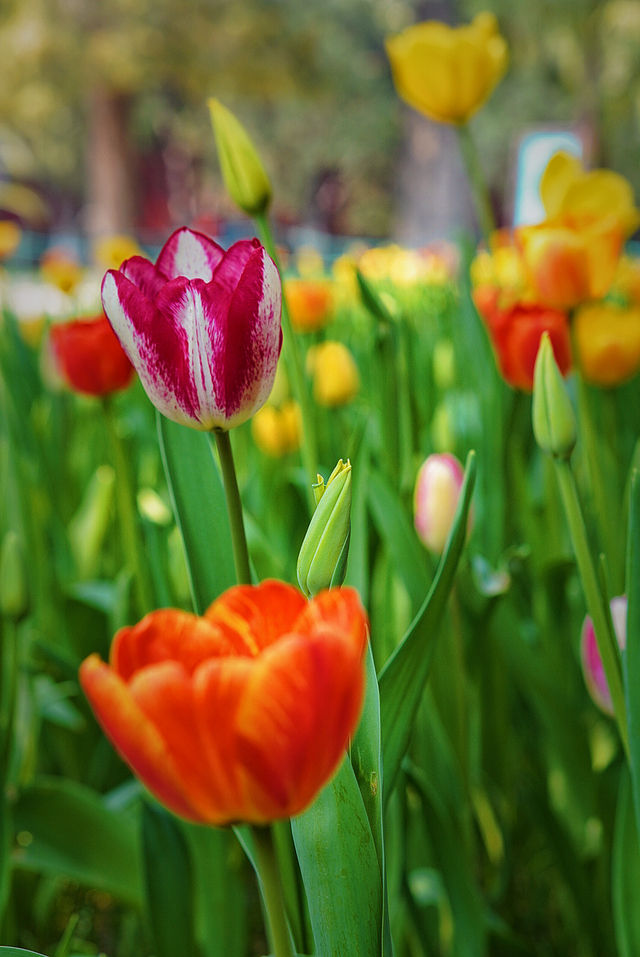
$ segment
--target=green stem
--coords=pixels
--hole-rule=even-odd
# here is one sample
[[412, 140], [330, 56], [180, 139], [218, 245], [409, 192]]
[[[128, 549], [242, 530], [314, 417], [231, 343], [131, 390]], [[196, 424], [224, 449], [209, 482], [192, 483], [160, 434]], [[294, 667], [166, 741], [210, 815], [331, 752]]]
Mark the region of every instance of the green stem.
[[628, 733], [622, 675], [621, 659], [616, 639], [611, 627], [609, 614], [603, 600], [595, 567], [591, 557], [583, 515], [572, 470], [567, 460], [554, 460], [562, 499], [569, 526], [578, 568], [584, 591], [588, 610], [593, 622], [598, 650], [602, 661], [614, 708], [614, 712], [625, 751], [629, 755]]
[[230, 526], [236, 576], [238, 584], [251, 584], [252, 580], [250, 564], [244, 524], [242, 505], [237, 480], [230, 439], [228, 431], [215, 429], [213, 432], [220, 461]]
[[116, 493], [118, 517], [125, 559], [133, 573], [138, 612], [143, 615], [153, 609], [155, 605], [147, 564], [143, 557], [135, 494], [135, 489], [130, 466], [130, 462], [122, 441], [111, 402], [107, 397], [103, 402], [105, 424], [116, 474]]
[[271, 829], [267, 827], [253, 827], [252, 830], [258, 875], [267, 917], [268, 933], [272, 957], [294, 957], [290, 935], [287, 923], [282, 890]]
[[[317, 440], [313, 408], [309, 391], [304, 374], [302, 362], [291, 324], [286, 297], [283, 290], [282, 308], [283, 356], [291, 388], [300, 407], [303, 425], [301, 451], [304, 467], [310, 480], [308, 488], [308, 502], [313, 513], [314, 504], [311, 486], [315, 481], [319, 465]], [[267, 215], [263, 213], [255, 217], [257, 228], [264, 246], [276, 265], [281, 276], [282, 272], [271, 228]]]
[[479, 222], [485, 241], [488, 246], [491, 234], [496, 228], [496, 224], [490, 196], [487, 184], [476, 147], [467, 124], [463, 124], [456, 127], [461, 151], [471, 190]]

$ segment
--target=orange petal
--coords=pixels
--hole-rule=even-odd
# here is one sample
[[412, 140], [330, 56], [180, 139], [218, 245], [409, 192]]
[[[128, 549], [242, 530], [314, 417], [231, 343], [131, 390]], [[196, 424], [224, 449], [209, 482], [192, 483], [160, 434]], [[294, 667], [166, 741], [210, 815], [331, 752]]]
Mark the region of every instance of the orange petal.
[[103, 730], [123, 759], [140, 779], [163, 804], [178, 815], [193, 820], [200, 820], [184, 790], [179, 772], [163, 739], [132, 697], [126, 683], [94, 653], [82, 663], [79, 672], [80, 683]]
[[358, 593], [355, 589], [348, 587], [326, 590], [319, 593], [313, 600], [309, 601], [295, 624], [295, 631], [300, 634], [312, 632], [319, 628], [336, 631], [342, 634], [346, 640], [352, 643], [358, 654], [362, 654], [366, 644], [368, 629], [368, 621]]
[[307, 602], [304, 596], [294, 587], [275, 580], [267, 580], [256, 586], [243, 585], [231, 588], [215, 601], [205, 613], [205, 619], [216, 626], [232, 642], [244, 648], [244, 654], [257, 655], [263, 649], [288, 632]]
[[267, 820], [295, 815], [306, 808], [338, 767], [360, 715], [364, 690], [364, 674], [361, 650], [341, 634], [318, 629], [313, 636], [300, 635], [285, 639], [265, 651], [256, 663], [237, 714], [238, 758], [247, 773], [251, 820]]
[[218, 629], [212, 627], [210, 623], [195, 615], [176, 609], [163, 609], [149, 613], [137, 625], [121, 629], [115, 636], [111, 650], [111, 665], [123, 679], [128, 680], [139, 670], [152, 664], [167, 661], [178, 661], [190, 674], [201, 662], [210, 658], [238, 652], [237, 645]]

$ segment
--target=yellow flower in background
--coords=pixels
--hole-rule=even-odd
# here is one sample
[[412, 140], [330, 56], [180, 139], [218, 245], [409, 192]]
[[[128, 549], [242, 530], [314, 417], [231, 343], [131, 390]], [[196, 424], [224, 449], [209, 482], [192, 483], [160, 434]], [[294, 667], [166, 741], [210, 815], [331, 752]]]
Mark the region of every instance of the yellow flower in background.
[[106, 270], [112, 269], [117, 270], [125, 260], [137, 255], [142, 255], [142, 251], [136, 239], [130, 236], [122, 234], [117, 234], [100, 238], [95, 243], [93, 252], [95, 263]]
[[284, 280], [284, 292], [293, 329], [297, 332], [312, 332], [323, 328], [334, 318], [334, 293], [332, 281], [324, 279], [290, 278]]
[[272, 457], [281, 457], [298, 449], [301, 441], [302, 423], [300, 409], [297, 403], [291, 399], [284, 402], [280, 408], [270, 404], [264, 405], [254, 416], [251, 421], [251, 428], [253, 439], [262, 452]]
[[324, 261], [320, 252], [314, 246], [302, 246], [295, 252], [295, 266], [300, 277], [307, 278], [317, 278], [323, 275], [324, 271]]
[[82, 278], [83, 270], [81, 265], [71, 252], [63, 247], [53, 246], [44, 253], [40, 261], [40, 270], [43, 278], [64, 293], [69, 294], [73, 292]]
[[620, 295], [627, 301], [640, 305], [640, 258], [629, 256], [622, 256], [618, 264], [612, 287], [612, 292]]
[[17, 223], [11, 220], [0, 221], [0, 260], [10, 257], [16, 250], [22, 238], [22, 231]]
[[348, 348], [338, 341], [327, 341], [309, 350], [307, 354], [307, 370], [311, 373], [313, 380], [313, 394], [316, 401], [323, 406], [332, 407], [347, 404], [357, 395], [360, 385], [359, 373], [354, 359]]
[[396, 36], [387, 39], [386, 47], [397, 92], [412, 107], [435, 121], [454, 124], [463, 124], [482, 106], [506, 71], [508, 57], [506, 41], [499, 33], [496, 19], [491, 13], [485, 12], [477, 15], [469, 26], [451, 27], [439, 21], [427, 21], [411, 26]]
[[640, 213], [635, 207], [632, 187], [624, 177], [612, 170], [600, 169], [585, 171], [577, 158], [560, 150], [551, 157], [540, 181], [540, 194], [548, 220], [568, 221], [574, 227], [600, 222], [615, 223], [625, 237], [631, 234], [640, 223]]
[[595, 385], [609, 387], [620, 384], [635, 375], [640, 368], [640, 306], [627, 307], [611, 302], [587, 303], [576, 311], [573, 322], [574, 342], [580, 370], [585, 380]]

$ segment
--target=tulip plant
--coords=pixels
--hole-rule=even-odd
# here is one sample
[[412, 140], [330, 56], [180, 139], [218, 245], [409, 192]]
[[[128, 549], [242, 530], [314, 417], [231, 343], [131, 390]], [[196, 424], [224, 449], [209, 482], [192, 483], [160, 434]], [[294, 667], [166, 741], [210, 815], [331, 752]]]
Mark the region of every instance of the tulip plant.
[[[0, 327], [0, 716], [0, 957], [177, 957], [511, 957], [515, 954], [635, 957], [640, 951], [637, 893], [640, 871], [640, 516], [638, 263], [621, 252], [637, 215], [627, 183], [611, 171], [587, 171], [567, 157], [554, 158], [542, 183], [547, 220], [514, 233], [488, 231], [488, 241], [431, 265], [416, 251], [373, 250], [317, 275], [282, 273], [269, 220], [272, 187], [247, 131], [221, 103], [208, 102], [225, 185], [258, 233], [227, 248], [187, 226], [173, 232], [153, 259], [121, 237], [105, 248], [100, 313], [49, 322], [38, 346], [25, 336], [20, 314], [6, 307]], [[422, 25], [388, 42], [393, 74], [400, 95], [429, 116], [464, 129], [506, 70], [506, 48], [494, 21], [481, 16], [467, 29]]]

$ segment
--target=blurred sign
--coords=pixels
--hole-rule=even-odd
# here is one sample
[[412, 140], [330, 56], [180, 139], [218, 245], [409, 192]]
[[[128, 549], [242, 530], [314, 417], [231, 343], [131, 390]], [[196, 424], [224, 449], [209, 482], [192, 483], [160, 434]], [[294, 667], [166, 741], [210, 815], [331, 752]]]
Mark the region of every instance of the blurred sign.
[[546, 130], [533, 131], [524, 135], [518, 144], [516, 163], [516, 176], [513, 219], [513, 226], [538, 223], [543, 220], [545, 215], [539, 192], [540, 179], [551, 156], [561, 150], [572, 154], [583, 160], [584, 142], [577, 133], [567, 130]]

